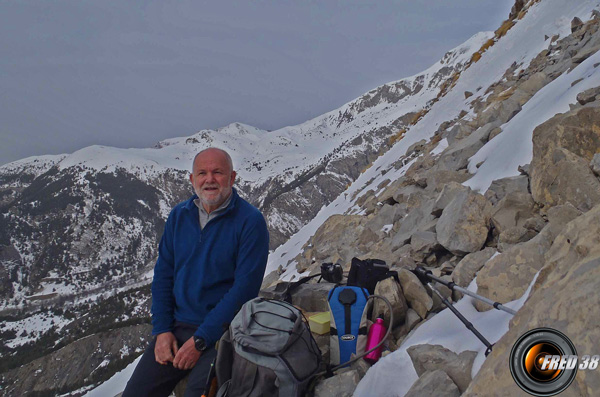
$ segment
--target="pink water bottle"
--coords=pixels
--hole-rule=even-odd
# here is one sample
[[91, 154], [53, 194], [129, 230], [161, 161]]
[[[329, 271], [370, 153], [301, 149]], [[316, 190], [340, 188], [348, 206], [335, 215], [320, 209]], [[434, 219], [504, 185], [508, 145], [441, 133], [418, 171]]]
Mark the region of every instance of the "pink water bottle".
[[[381, 317], [377, 318], [375, 323], [373, 323], [369, 330], [368, 335], [366, 347], [365, 351], [370, 350], [382, 341], [387, 331], [386, 327], [384, 325], [384, 321]], [[378, 361], [381, 355], [383, 348], [383, 343], [380, 347], [366, 355], [364, 358], [369, 363], [373, 364]]]

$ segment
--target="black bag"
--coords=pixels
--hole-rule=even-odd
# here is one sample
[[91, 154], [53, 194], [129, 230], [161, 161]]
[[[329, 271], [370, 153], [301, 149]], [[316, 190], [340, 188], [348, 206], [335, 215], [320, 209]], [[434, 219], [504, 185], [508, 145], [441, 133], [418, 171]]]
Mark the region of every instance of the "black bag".
[[397, 271], [390, 271], [385, 261], [378, 259], [369, 259], [361, 260], [355, 257], [352, 260], [347, 285], [350, 286], [356, 286], [366, 288], [370, 294], [374, 294], [376, 283], [390, 277], [394, 277], [399, 283]]

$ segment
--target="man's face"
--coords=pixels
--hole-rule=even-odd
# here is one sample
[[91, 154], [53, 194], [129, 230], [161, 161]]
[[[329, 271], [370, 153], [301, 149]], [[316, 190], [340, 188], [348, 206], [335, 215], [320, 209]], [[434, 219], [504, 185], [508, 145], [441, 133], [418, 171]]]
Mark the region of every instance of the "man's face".
[[219, 150], [209, 149], [197, 156], [193, 166], [193, 171], [190, 175], [190, 180], [196, 193], [200, 199], [205, 210], [209, 213], [218, 208], [228, 197], [231, 193], [236, 174], [230, 167], [225, 154]]

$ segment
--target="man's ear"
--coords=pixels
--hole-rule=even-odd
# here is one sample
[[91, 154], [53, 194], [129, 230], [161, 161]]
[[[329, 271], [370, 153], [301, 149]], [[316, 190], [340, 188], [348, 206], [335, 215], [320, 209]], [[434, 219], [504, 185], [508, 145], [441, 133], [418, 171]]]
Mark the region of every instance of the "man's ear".
[[234, 185], [233, 184], [235, 181], [235, 179], [237, 175], [235, 171], [233, 171], [232, 170], [231, 175], [230, 185]]
[[193, 175], [191, 172], [189, 175], [189, 179], [193, 186]]

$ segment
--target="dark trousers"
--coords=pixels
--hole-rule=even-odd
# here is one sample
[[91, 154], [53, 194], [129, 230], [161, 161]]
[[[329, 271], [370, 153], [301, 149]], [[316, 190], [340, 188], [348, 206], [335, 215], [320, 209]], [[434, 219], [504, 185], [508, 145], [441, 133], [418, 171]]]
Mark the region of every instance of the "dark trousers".
[[[185, 397], [201, 396], [205, 387], [210, 366], [216, 355], [216, 350], [212, 347], [203, 352], [196, 364], [191, 370], [180, 370], [173, 367], [172, 363], [162, 365], [155, 361], [154, 350], [156, 339], [155, 337], [144, 353], [126, 387], [122, 397], [168, 397], [179, 381], [189, 374]], [[176, 323], [173, 332], [180, 347], [193, 335], [197, 328], [193, 325], [182, 323]]]

